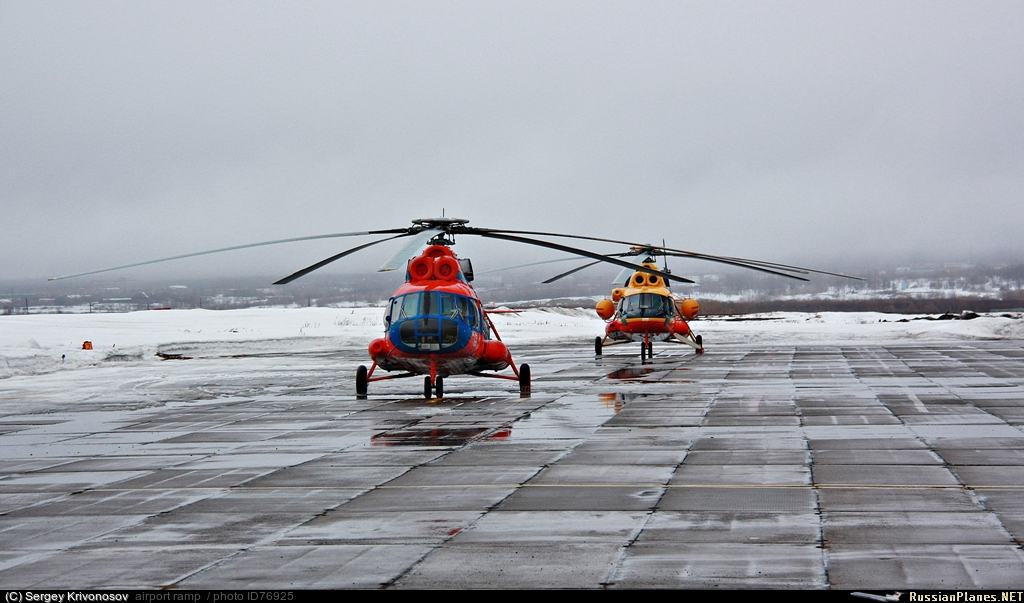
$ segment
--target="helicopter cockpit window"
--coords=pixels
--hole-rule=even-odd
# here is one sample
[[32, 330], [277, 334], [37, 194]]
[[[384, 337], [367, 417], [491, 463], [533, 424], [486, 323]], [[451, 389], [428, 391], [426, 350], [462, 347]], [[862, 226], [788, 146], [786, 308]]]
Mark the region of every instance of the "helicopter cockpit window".
[[392, 321], [398, 321], [410, 318], [418, 314], [419, 304], [419, 294], [412, 294], [410, 295], [406, 295], [396, 299], [396, 303], [400, 300], [399, 312], [397, 316], [393, 315]]
[[419, 314], [425, 315], [438, 313], [437, 294], [434, 292], [422, 292], [420, 295], [420, 301]]
[[672, 315], [673, 307], [671, 300], [665, 296], [649, 293], [641, 293], [623, 298], [620, 303], [620, 314], [626, 318], [667, 318]]
[[442, 351], [458, 343], [461, 324], [467, 324], [475, 330], [479, 330], [479, 320], [474, 301], [464, 296], [445, 292], [425, 291], [397, 297], [392, 300], [389, 312], [390, 324], [398, 326], [398, 338], [402, 344], [423, 351]]
[[440, 315], [449, 318], [459, 318], [459, 314], [457, 297], [455, 295], [448, 293], [440, 293]]

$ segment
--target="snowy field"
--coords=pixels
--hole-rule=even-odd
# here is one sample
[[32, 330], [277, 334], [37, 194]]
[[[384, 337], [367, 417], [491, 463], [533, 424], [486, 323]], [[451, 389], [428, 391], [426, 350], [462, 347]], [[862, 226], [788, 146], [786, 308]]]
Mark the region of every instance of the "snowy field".
[[[262, 353], [311, 352], [361, 348], [383, 333], [382, 307], [358, 308], [263, 308], [222, 311], [200, 310], [143, 311], [119, 314], [56, 314], [0, 317], [0, 378], [129, 363], [154, 363], [163, 361], [157, 354], [182, 354], [194, 357]], [[1021, 316], [991, 315], [969, 320], [926, 320], [922, 317], [874, 313], [777, 313], [739, 317], [699, 319], [693, 322], [694, 332], [702, 334], [709, 352], [718, 343], [740, 342], [775, 344], [819, 343], [895, 343], [904, 341], [1024, 339], [1024, 321]], [[516, 344], [588, 342], [603, 332], [604, 324], [591, 309], [539, 308], [512, 314], [495, 314], [491, 317], [500, 335], [513, 349]], [[82, 350], [85, 340], [93, 343], [93, 350]]]

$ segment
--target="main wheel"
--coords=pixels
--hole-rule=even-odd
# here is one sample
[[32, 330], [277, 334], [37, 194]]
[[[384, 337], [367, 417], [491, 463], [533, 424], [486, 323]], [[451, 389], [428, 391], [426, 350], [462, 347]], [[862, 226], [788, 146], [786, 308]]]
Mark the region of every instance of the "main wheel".
[[366, 396], [368, 388], [367, 373], [367, 369], [364, 365], [360, 365], [357, 369], [356, 374], [356, 392], [357, 396]]
[[431, 391], [432, 389], [431, 384], [431, 380], [429, 376], [426, 376], [424, 380], [424, 397], [429, 399], [431, 396]]
[[697, 351], [698, 354], [702, 354], [704, 350], [703, 349], [703, 340], [701, 335], [696, 335], [695, 340], [696, 343], [699, 348]]
[[595, 355], [600, 356], [602, 355], [603, 348], [602, 344], [603, 340], [602, 337], [595, 337]]
[[438, 376], [435, 381], [435, 394], [437, 398], [443, 398], [444, 393], [443, 392], [443, 377]]
[[523, 397], [529, 397], [531, 394], [531, 370], [529, 364], [524, 364], [519, 367], [519, 373], [520, 395]]

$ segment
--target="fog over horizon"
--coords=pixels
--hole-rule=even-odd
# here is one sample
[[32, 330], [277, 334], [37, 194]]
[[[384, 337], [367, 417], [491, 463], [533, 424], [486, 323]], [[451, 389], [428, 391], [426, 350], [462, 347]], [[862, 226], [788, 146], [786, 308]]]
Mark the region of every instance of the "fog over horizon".
[[[965, 262], [1022, 263], [1024, 222], [1024, 3], [608, 2], [101, 2], [43, 3], [15, 0], [0, 3], [0, 280], [50, 277], [225, 246], [325, 233], [403, 227], [416, 218], [444, 215], [468, 218], [473, 226], [561, 232], [665, 244], [676, 248], [843, 270], [851, 266]], [[269, 247], [124, 271], [127, 278], [285, 275], [371, 238], [351, 238]], [[553, 252], [461, 236], [454, 251], [472, 258], [477, 271], [561, 256]], [[325, 269], [340, 273], [375, 269], [401, 245], [397, 241], [362, 252]], [[714, 273], [715, 267], [680, 263], [675, 273]], [[583, 246], [605, 254], [622, 249], [590, 243]]]

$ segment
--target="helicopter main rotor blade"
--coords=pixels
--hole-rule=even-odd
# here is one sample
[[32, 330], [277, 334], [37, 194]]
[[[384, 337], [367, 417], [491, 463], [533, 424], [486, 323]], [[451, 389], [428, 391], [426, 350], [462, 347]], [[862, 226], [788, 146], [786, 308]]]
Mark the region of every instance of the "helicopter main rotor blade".
[[[579, 257], [563, 257], [556, 259], [534, 262], [483, 271], [476, 272], [477, 275], [489, 274], [530, 267], [555, 263], [574, 262], [579, 261]], [[627, 252], [625, 253], [604, 254], [605, 257], [624, 257], [638, 254]], [[462, 233], [465, 234], [479, 234], [477, 233]]]
[[377, 240], [351, 248], [321, 261], [296, 272], [273, 283], [275, 285], [283, 285], [291, 282], [350, 254], [380, 243], [403, 237], [409, 236], [414, 233], [405, 232], [395, 236]]
[[601, 261], [595, 261], [577, 267], [543, 281], [542, 280], [542, 284], [549, 284], [570, 275], [592, 266], [602, 263]]
[[432, 238], [443, 232], [441, 229], [435, 227], [426, 229], [413, 235], [410, 241], [391, 256], [377, 271], [380, 272], [393, 271], [406, 266], [407, 262], [419, 252], [421, 247]]
[[[569, 238], [621, 244], [648, 249], [653, 254], [663, 254], [667, 251], [674, 251], [681, 257], [685, 257], [727, 264], [759, 271], [804, 281], [809, 279], [763, 267], [759, 264], [772, 264], [755, 260], [746, 261], [741, 258], [731, 258], [672, 249], [627, 241], [579, 235], [572, 235], [560, 233], [551, 233], [535, 231], [524, 231], [485, 229], [477, 229], [492, 233], [512, 233]], [[810, 270], [791, 266], [795, 271]], [[634, 269], [646, 270], [633, 265]]]
[[483, 271], [477, 271], [476, 274], [479, 275], [489, 274], [529, 267], [557, 263], [561, 263], [575, 261], [579, 261], [579, 257], [565, 257], [557, 259], [548, 260], [510, 266]]
[[762, 261], [739, 258], [734, 258], [726, 256], [720, 256], [725, 259], [741, 261], [746, 263], [777, 268], [805, 274], [812, 273], [833, 276], [855, 280], [866, 281], [865, 278], [856, 276], [810, 268], [793, 266]]
[[748, 268], [757, 269], [754, 267], [772, 268], [784, 271], [802, 274], [814, 273], [864, 281], [864, 278], [845, 274], [809, 268], [759, 260], [727, 256], [715, 256], [671, 248], [663, 247], [662, 250], [675, 257], [682, 257], [727, 263], [734, 263]]
[[612, 284], [618, 286], [628, 286], [628, 280], [631, 276], [635, 270], [631, 270], [627, 268], [623, 268], [616, 276], [612, 281]]
[[[802, 281], [808, 282], [809, 279], [792, 273], [768, 268], [755, 264], [737, 260], [732, 260], [723, 258], [699, 257], [694, 255], [670, 252], [662, 250], [661, 253], [666, 256], [698, 259], [731, 265], [757, 271]], [[800, 271], [802, 273], [806, 274], [806, 272]]]
[[380, 234], [407, 233], [410, 229], [404, 228], [400, 229], [394, 229], [340, 233], [308, 236], [262, 242], [228, 247], [180, 255], [103, 269], [69, 275], [47, 278], [51, 281], [67, 279], [159, 263], [175, 260], [243, 249], [303, 241]]
[[[541, 261], [478, 272], [478, 275], [494, 273], [523, 268], [556, 263], [572, 262], [579, 261], [579, 257], [567, 257], [551, 260]], [[595, 261], [578, 267], [544, 281], [541, 283], [547, 284], [560, 279], [573, 273], [598, 264], [602, 262]], [[634, 254], [626, 253], [620, 253], [616, 254], [605, 254], [606, 257], [623, 257]]]
[[656, 275], [669, 280], [686, 283], [694, 283], [692, 280], [672, 275], [658, 270], [635, 265], [628, 262], [585, 250], [540, 240], [501, 233], [495, 231], [482, 229], [468, 229], [462, 234], [472, 234], [484, 237], [505, 240], [544, 247], [578, 255], [596, 260], [613, 264]]
[[[805, 273], [814, 273], [858, 280], [866, 280], [860, 277], [803, 267], [743, 258], [706, 254], [684, 250], [656, 246], [628, 241], [580, 235], [534, 231], [474, 228], [467, 228], [466, 231], [476, 231], [477, 235], [486, 232], [558, 237], [620, 244], [648, 249], [655, 253], [660, 253], [670, 251], [682, 254], [678, 257], [684, 257], [727, 264], [750, 269], [766, 268], [768, 272], [802, 280], [806, 280], [785, 272]], [[783, 271], [783, 272], [771, 272], [772, 268]]]

